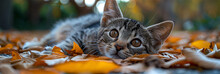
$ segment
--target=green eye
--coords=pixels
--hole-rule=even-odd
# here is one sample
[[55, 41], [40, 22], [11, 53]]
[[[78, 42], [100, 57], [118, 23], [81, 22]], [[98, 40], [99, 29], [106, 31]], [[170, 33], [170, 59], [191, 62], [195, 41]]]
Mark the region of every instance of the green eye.
[[117, 38], [119, 34], [117, 30], [115, 29], [114, 29], [110, 31], [109, 34], [112, 38]]
[[137, 39], [133, 39], [131, 42], [131, 44], [132, 46], [137, 47], [141, 46], [142, 43], [141, 40]]

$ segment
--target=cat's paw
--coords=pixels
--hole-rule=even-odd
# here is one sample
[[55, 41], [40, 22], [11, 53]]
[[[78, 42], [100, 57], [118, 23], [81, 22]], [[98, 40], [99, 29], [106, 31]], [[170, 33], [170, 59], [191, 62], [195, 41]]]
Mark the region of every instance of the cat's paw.
[[40, 42], [26, 42], [23, 46], [22, 48], [25, 49], [36, 47], [42, 46]]
[[45, 51], [52, 51], [53, 47], [49, 46], [46, 46], [45, 49]]
[[156, 56], [149, 56], [145, 58], [144, 62], [145, 66], [150, 67], [151, 66], [158, 67], [159, 68], [160, 66], [161, 68], [164, 63], [164, 61]]
[[23, 46], [22, 49], [26, 49], [36, 47], [42, 46], [42, 43], [37, 40], [39, 39], [35, 38], [31, 41], [30, 42], [26, 42]]

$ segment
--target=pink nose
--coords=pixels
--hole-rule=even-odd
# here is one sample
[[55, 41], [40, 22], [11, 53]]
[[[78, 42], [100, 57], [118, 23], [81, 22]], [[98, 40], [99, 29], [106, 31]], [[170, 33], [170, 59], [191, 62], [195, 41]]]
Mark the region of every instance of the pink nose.
[[121, 46], [117, 44], [116, 43], [115, 47], [117, 51], [119, 51], [125, 48], [122, 47], [124, 46]]

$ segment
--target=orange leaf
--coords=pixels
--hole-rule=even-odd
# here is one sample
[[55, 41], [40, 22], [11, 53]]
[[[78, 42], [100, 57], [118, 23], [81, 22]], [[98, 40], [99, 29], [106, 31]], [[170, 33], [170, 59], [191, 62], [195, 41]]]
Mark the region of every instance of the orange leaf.
[[52, 50], [53, 53], [52, 54], [56, 53], [59, 54], [64, 55], [64, 54], [61, 49], [62, 48], [60, 48], [56, 46], [54, 46]]
[[54, 68], [59, 71], [61, 71], [67, 73], [108, 73], [112, 70], [117, 69], [115, 68], [119, 68], [119, 66], [112, 62], [104, 61], [100, 61], [91, 60], [87, 61], [78, 61], [68, 62], [61, 64], [55, 65]]
[[12, 51], [12, 56], [11, 61], [13, 61], [18, 60], [22, 58], [19, 54], [18, 52], [14, 51]]
[[52, 70], [44, 69], [34, 69], [30, 70], [22, 70], [21, 69], [20, 74], [60, 74], [57, 72]]
[[204, 48], [209, 48], [210, 47], [210, 43], [206, 41], [202, 40], [199, 40], [195, 41], [191, 43], [191, 47], [194, 47], [199, 49]]
[[73, 51], [77, 54], [83, 54], [83, 51], [82, 50], [77, 43], [73, 42], [73, 48], [70, 50]]
[[11, 44], [7, 44], [4, 48], [12, 49], [13, 47], [13, 45]]
[[217, 42], [216, 44], [218, 49], [220, 49], [220, 42]]
[[13, 47], [13, 45], [12, 44], [8, 44], [4, 47], [0, 48], [0, 51], [10, 49], [14, 48]]
[[169, 38], [165, 41], [168, 42], [175, 43], [179, 41], [180, 40], [182, 39], [179, 37], [169, 36], [171, 37], [167, 37]]

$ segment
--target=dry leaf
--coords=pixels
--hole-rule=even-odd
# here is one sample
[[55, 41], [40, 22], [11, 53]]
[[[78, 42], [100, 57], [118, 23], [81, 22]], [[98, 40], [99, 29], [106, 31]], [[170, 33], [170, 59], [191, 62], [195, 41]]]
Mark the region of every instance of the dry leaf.
[[220, 42], [218, 42], [216, 44], [218, 49], [219, 47], [220, 49]]
[[181, 66], [185, 66], [185, 64], [189, 64], [189, 62], [185, 60], [185, 57], [180, 57], [182, 58], [174, 59], [172, 60], [164, 63], [163, 66], [164, 68], [168, 68], [172, 66], [176, 66], [180, 67]]
[[166, 41], [167, 42], [175, 43], [179, 41], [180, 40], [182, 39], [179, 37], [169, 36]]
[[82, 50], [77, 43], [73, 42], [73, 48], [70, 50], [73, 51], [76, 53], [74, 54], [83, 54], [83, 51]]
[[11, 61], [19, 60], [23, 59], [22, 58], [17, 51], [12, 51], [12, 56]]
[[2, 52], [0, 54], [5, 53], [6, 55], [8, 50], [10, 53], [10, 50], [14, 50], [13, 47], [13, 45], [12, 44], [8, 44], [4, 47], [0, 48], [0, 52]]
[[54, 68], [59, 71], [67, 73], [108, 73], [112, 70], [117, 69], [115, 68], [119, 68], [119, 66], [112, 62], [106, 61], [100, 61], [90, 60], [88, 61], [78, 61], [68, 62], [61, 64], [55, 65]]
[[34, 65], [35, 60], [31, 58], [24, 58], [23, 56], [22, 60], [20, 60], [16, 61], [16, 60], [11, 62], [11, 63], [13, 67], [13, 68], [18, 69], [27, 69], [31, 67], [32, 67], [33, 63]]
[[52, 50], [52, 54], [56, 53], [59, 54], [64, 55], [64, 54], [61, 49], [62, 48], [56, 47], [58, 46], [54, 46]]
[[52, 64], [49, 63], [44, 61], [47, 60], [54, 60], [64, 58], [68, 56], [65, 55], [55, 54], [53, 55], [45, 55], [37, 58], [35, 64], [34, 62], [34, 66], [47, 66]]
[[198, 65], [199, 66], [204, 68], [213, 69], [220, 69], [220, 60], [218, 59], [209, 58], [207, 57], [203, 54], [199, 52], [196, 52], [190, 49], [191, 48], [185, 48], [187, 49], [183, 49], [183, 53], [186, 58], [186, 60]]
[[29, 70], [22, 70], [21, 69], [20, 74], [61, 74], [56, 71], [52, 69], [31, 69]]

